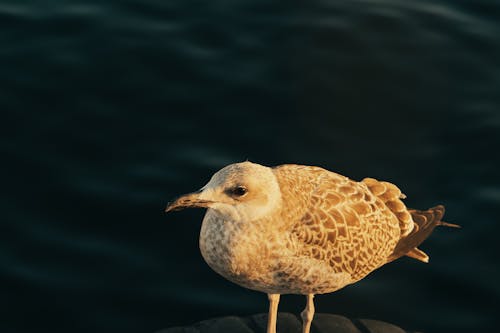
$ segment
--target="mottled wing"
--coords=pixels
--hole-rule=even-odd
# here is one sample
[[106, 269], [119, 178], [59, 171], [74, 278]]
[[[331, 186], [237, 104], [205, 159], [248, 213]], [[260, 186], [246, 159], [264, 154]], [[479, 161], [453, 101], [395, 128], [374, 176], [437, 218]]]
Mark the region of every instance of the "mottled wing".
[[354, 281], [360, 279], [374, 269], [384, 264], [388, 256], [393, 250], [400, 234], [398, 220], [384, 202], [370, 191], [365, 183], [353, 181], [345, 177], [317, 167], [314, 179], [308, 179], [309, 192], [306, 204], [302, 207], [302, 214], [292, 228], [292, 234], [301, 245], [297, 251], [298, 255], [315, 258], [321, 261], [326, 262], [337, 272], [348, 272]]

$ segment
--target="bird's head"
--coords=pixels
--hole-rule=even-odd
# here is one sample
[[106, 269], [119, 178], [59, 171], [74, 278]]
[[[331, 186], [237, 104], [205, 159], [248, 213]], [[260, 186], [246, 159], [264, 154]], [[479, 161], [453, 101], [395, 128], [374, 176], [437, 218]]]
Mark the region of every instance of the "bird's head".
[[243, 220], [256, 220], [270, 213], [279, 207], [281, 202], [281, 194], [278, 182], [271, 168], [249, 162], [242, 162], [228, 165], [214, 174], [208, 183], [198, 191], [180, 196], [169, 204], [164, 211], [168, 212], [193, 207], [204, 207], [214, 209], [219, 213], [232, 219]]

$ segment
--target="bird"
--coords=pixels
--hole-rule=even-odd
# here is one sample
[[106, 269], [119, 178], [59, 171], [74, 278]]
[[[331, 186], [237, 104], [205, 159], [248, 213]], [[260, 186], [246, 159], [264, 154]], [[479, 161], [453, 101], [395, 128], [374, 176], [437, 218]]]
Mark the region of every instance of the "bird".
[[169, 212], [187, 208], [207, 208], [200, 230], [199, 245], [202, 256], [210, 268], [228, 280], [246, 288], [266, 293], [269, 301], [267, 333], [276, 333], [278, 303], [282, 294], [297, 294], [306, 296], [306, 307], [301, 313], [303, 333], [309, 333], [315, 311], [314, 296], [333, 292], [362, 279], [376, 269], [403, 256], [407, 256], [427, 263], [430, 257], [417, 247], [428, 237], [436, 226], [461, 227], [441, 220], [445, 210], [442, 204], [426, 210], [409, 209], [402, 200], [406, 197], [397, 186], [389, 182], [366, 178], [359, 182], [320, 167], [294, 164], [286, 164], [270, 167], [246, 161], [227, 165], [215, 173], [205, 186], [197, 191], [179, 196], [168, 204], [164, 211]]

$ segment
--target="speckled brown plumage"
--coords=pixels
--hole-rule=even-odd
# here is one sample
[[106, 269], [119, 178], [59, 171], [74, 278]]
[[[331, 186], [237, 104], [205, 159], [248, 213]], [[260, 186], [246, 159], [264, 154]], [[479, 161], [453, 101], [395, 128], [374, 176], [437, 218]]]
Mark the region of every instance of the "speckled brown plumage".
[[283, 195], [296, 199], [283, 202], [280, 219], [292, 221], [290, 231], [291, 243], [297, 258], [308, 258], [309, 264], [314, 266], [321, 265], [330, 268], [335, 278], [331, 279], [320, 274], [310, 274], [304, 280], [301, 270], [294, 267], [295, 260], [288, 260], [287, 271], [278, 278], [283, 285], [293, 285], [295, 293], [307, 294], [329, 293], [360, 279], [387, 261], [401, 235], [410, 229], [411, 218], [401, 200], [401, 191], [394, 185], [368, 178], [358, 183], [345, 177], [321, 168], [293, 165], [284, 165], [274, 169]]

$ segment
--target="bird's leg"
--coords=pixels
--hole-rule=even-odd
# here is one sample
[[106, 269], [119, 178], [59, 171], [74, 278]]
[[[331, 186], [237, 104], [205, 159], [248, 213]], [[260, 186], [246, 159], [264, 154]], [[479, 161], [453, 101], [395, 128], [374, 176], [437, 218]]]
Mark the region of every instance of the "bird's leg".
[[269, 307], [268, 322], [267, 329], [267, 333], [276, 333], [276, 327], [277, 315], [278, 305], [280, 297], [280, 294], [268, 294], [268, 298], [270, 303]]
[[314, 298], [314, 294], [308, 294], [307, 297], [307, 302], [306, 307], [302, 313], [301, 314], [302, 319], [303, 323], [303, 328], [302, 333], [309, 333], [315, 310], [313, 298]]

